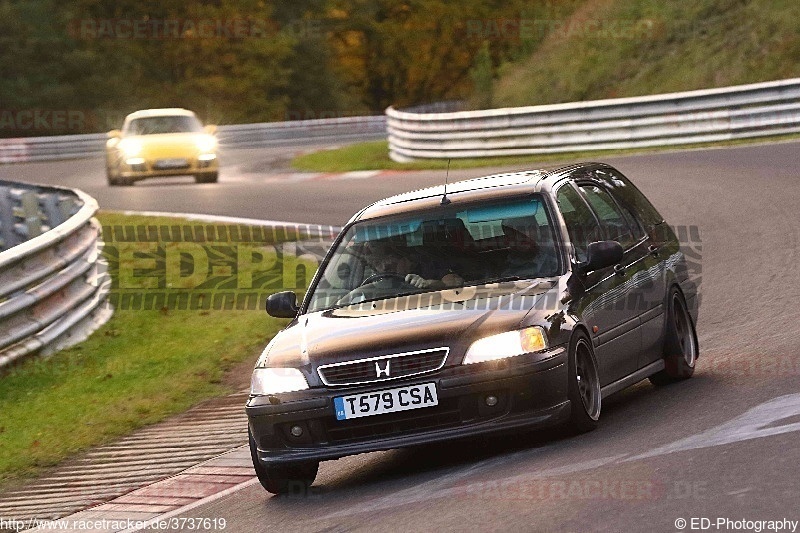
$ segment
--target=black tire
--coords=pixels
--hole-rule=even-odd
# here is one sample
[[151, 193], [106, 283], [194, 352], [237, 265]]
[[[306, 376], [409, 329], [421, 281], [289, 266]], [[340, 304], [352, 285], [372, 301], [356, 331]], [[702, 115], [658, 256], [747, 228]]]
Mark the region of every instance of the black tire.
[[254, 469], [260, 482], [264, 489], [273, 494], [285, 494], [291, 492], [300, 491], [304, 494], [307, 489], [312, 485], [316, 477], [319, 465], [319, 461], [312, 461], [277, 467], [266, 467], [258, 461], [256, 442], [248, 430], [249, 444]]
[[107, 181], [109, 186], [115, 186], [119, 185], [119, 183], [118, 179], [115, 175], [112, 168], [108, 166], [106, 167], [106, 171]]
[[570, 420], [568, 424], [571, 429], [579, 433], [583, 433], [594, 429], [598, 426], [602, 403], [600, 383], [598, 368], [591, 341], [586, 333], [582, 330], [578, 330], [573, 336], [570, 343], [568, 358], [568, 394], [571, 404]]
[[127, 187], [129, 186], [133, 186], [134, 182], [133, 178], [127, 178], [119, 176], [120, 177], [116, 177], [109, 171], [107, 171], [107, 177], [109, 186], [123, 186]]
[[195, 175], [195, 179], [196, 183], [216, 183], [218, 180], [218, 172], [213, 172], [215, 173], [211, 173], [199, 174]]
[[672, 287], [668, 294], [664, 344], [664, 356], [665, 368], [649, 377], [650, 381], [655, 385], [665, 385], [692, 377], [699, 351], [695, 325], [687, 308], [683, 295], [676, 287]]

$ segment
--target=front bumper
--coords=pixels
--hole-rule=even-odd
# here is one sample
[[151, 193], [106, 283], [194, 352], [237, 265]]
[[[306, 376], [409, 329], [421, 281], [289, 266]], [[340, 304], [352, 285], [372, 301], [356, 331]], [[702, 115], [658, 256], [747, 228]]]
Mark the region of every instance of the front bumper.
[[[570, 408], [567, 393], [567, 371], [566, 348], [560, 347], [552, 350], [553, 356], [537, 362], [527, 362], [521, 357], [480, 364], [446, 368], [436, 373], [407, 380], [379, 383], [357, 388], [320, 388], [276, 396], [256, 396], [249, 399], [246, 408], [250, 429], [257, 446], [259, 460], [266, 465], [314, 460], [327, 460], [355, 454], [403, 447], [520, 428], [541, 428], [559, 424], [569, 416]], [[436, 383], [439, 406], [341, 421], [335, 419], [333, 397], [429, 382]], [[486, 405], [484, 398], [491, 394], [500, 400], [493, 408]], [[304, 430], [300, 437], [293, 436], [289, 429], [297, 424]]]
[[199, 160], [196, 155], [188, 157], [180, 157], [180, 159], [186, 159], [186, 165], [175, 168], [158, 168], [157, 159], [143, 158], [143, 163], [133, 164], [129, 164], [124, 161], [120, 162], [119, 167], [119, 173], [120, 177], [132, 180], [138, 180], [156, 177], [162, 177], [188, 175], [209, 174], [218, 172], [219, 166], [217, 157], [211, 160]]

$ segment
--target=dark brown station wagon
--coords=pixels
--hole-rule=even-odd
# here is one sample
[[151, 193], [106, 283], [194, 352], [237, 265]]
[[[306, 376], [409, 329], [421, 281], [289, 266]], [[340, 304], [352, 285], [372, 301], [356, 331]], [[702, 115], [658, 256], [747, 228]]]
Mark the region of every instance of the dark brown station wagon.
[[581, 433], [597, 426], [603, 398], [648, 377], [657, 386], [692, 376], [699, 349], [695, 328], [699, 297], [676, 235], [645, 196], [620, 172], [606, 164], [588, 163], [554, 169], [502, 174], [401, 194], [365, 207], [346, 224], [321, 264], [302, 303], [290, 291], [271, 295], [266, 306], [270, 315], [293, 319], [268, 345], [255, 366], [247, 409], [251, 452], [256, 473], [267, 491], [280, 493], [313, 483], [320, 461], [356, 454], [495, 432], [510, 432], [566, 424]]

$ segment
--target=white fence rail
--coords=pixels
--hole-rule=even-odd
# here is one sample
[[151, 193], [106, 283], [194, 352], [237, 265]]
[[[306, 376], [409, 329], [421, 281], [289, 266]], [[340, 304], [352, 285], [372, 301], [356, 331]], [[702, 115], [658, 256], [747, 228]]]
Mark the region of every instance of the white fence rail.
[[525, 107], [440, 113], [419, 113], [397, 110], [391, 107], [386, 110], [390, 156], [394, 161], [405, 162], [422, 159], [467, 158], [558, 153], [592, 150], [621, 149], [688, 144], [770, 136], [800, 132], [800, 78], [715, 89], [626, 98]]
[[96, 201], [81, 191], [0, 181], [0, 367], [32, 353], [46, 354], [81, 341], [110, 317], [112, 312], [106, 301], [108, 278], [105, 264], [100, 256], [100, 226], [93, 216], [98, 207]]
[[[323, 140], [336, 141], [362, 141], [384, 139], [386, 134], [386, 116], [363, 116], [251, 124], [218, 126], [217, 136], [221, 146], [232, 148], [250, 148], [254, 147], [308, 144]], [[96, 134], [0, 139], [0, 163], [56, 160], [96, 156], [103, 154], [107, 136], [102, 134]]]

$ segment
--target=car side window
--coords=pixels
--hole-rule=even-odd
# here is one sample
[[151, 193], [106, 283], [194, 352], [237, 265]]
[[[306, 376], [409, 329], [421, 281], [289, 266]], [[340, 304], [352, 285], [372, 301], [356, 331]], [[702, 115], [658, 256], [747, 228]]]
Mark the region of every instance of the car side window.
[[[641, 237], [641, 231], [632, 219], [630, 214], [626, 215], [606, 190], [596, 185], [583, 184], [579, 186], [603, 227], [607, 239], [618, 241], [624, 249], [631, 248]], [[633, 232], [635, 227], [638, 235]]]
[[647, 228], [658, 224], [662, 222], [663, 218], [648, 199], [623, 175], [615, 169], [609, 168], [596, 169], [594, 173], [596, 179], [603, 183], [618, 201], [619, 204], [631, 210], [639, 221]]
[[567, 230], [575, 251], [576, 259], [581, 262], [586, 261], [587, 257], [587, 251], [589, 243], [603, 240], [602, 231], [595, 216], [574, 188], [567, 183], [559, 189], [556, 196], [556, 201], [564, 219]]

